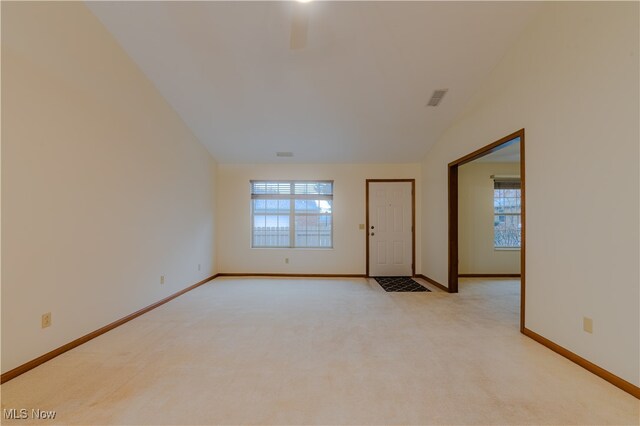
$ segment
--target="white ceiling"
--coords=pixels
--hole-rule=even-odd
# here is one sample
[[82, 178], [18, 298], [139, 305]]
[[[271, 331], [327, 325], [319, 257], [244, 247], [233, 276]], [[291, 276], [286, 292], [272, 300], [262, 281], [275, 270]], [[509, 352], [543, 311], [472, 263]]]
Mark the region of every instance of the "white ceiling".
[[487, 163], [491, 162], [508, 163], [516, 163], [520, 161], [520, 143], [519, 145], [520, 138], [516, 138], [506, 146], [498, 150], [477, 159], [472, 162], [482, 162]]
[[[530, 2], [315, 2], [302, 5], [294, 2], [87, 2], [87, 6], [93, 11], [217, 160], [223, 163], [376, 163], [418, 162], [450, 124], [540, 6]], [[309, 7], [308, 45], [302, 50], [289, 50], [289, 34], [294, 7]], [[450, 89], [439, 107], [425, 107], [433, 89]], [[276, 158], [276, 151], [292, 151], [294, 158]]]

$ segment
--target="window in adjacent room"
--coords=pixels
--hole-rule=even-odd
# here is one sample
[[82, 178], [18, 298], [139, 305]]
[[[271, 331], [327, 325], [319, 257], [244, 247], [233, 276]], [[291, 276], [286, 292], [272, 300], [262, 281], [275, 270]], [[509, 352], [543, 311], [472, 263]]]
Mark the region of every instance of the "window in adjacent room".
[[521, 189], [519, 177], [503, 177], [493, 176], [494, 182], [494, 249], [520, 249], [521, 245]]
[[333, 226], [332, 215], [333, 193], [333, 181], [251, 181], [251, 194], [252, 224], [251, 235], [253, 248], [332, 248], [332, 236]]

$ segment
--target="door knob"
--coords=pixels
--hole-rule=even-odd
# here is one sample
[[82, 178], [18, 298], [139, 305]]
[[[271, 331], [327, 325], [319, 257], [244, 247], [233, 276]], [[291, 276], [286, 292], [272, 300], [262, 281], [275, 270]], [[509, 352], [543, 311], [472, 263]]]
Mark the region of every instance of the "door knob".
[[376, 234], [372, 232], [370, 235], [373, 236]]
[[371, 229], [374, 229], [374, 226], [371, 226]]

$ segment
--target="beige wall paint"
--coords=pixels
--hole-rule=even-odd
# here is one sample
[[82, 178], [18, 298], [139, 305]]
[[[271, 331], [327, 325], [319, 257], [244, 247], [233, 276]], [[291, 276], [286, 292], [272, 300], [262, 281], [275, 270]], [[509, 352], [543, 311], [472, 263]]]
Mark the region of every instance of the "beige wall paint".
[[[422, 164], [423, 198], [422, 266], [424, 274], [446, 285], [447, 279], [447, 164], [522, 127], [526, 128], [526, 327], [636, 385], [640, 385], [639, 241], [639, 43], [638, 3], [600, 3], [550, 3], [522, 34], [456, 122], [429, 152]], [[591, 335], [582, 330], [583, 315], [593, 318], [594, 331]]]
[[[80, 3], [2, 3], [2, 373], [182, 289], [214, 273], [214, 198], [216, 163], [92, 14]], [[41, 314], [51, 311], [53, 326], [40, 329]], [[160, 286], [160, 275], [166, 275], [166, 283]]]
[[472, 162], [459, 167], [458, 176], [459, 198], [459, 274], [509, 273], [514, 274], [520, 273], [520, 250], [494, 250], [494, 237], [493, 180], [489, 177], [494, 174], [513, 175], [520, 175], [520, 163], [494, 163]]
[[[420, 164], [377, 165], [347, 164], [336, 165], [318, 164], [224, 165], [218, 167], [218, 220], [223, 224], [218, 231], [218, 263], [220, 272], [307, 273], [332, 274], [365, 274], [365, 230], [359, 230], [359, 224], [365, 224], [365, 179], [381, 179], [400, 178], [416, 179], [416, 218], [420, 216], [419, 184]], [[334, 234], [333, 249], [252, 249], [250, 231], [250, 201], [249, 182], [253, 180], [267, 179], [334, 180]], [[419, 226], [417, 226], [416, 241], [416, 260], [419, 259]], [[284, 258], [290, 258], [290, 264], [285, 264]]]

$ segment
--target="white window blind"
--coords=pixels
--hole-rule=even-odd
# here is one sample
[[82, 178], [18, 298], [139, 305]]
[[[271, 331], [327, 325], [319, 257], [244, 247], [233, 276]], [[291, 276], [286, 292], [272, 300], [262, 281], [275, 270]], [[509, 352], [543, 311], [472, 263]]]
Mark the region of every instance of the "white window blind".
[[278, 247], [301, 248], [332, 248], [333, 223], [332, 218], [333, 190], [333, 181], [251, 181], [252, 235], [252, 248], [274, 248]]

